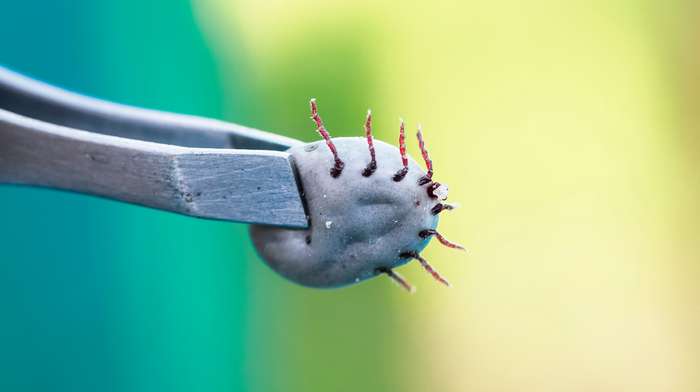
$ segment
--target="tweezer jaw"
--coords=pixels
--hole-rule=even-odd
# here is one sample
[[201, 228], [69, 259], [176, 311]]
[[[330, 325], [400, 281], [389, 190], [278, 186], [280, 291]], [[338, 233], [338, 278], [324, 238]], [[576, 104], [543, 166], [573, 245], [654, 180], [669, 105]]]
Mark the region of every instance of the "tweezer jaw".
[[124, 105], [73, 93], [21, 75], [0, 66], [0, 109], [48, 123], [95, 133], [132, 139], [186, 147], [253, 149], [283, 151], [302, 142], [291, 138], [235, 124], [212, 119], [140, 108]]
[[309, 227], [293, 164], [288, 153], [282, 151], [301, 142], [273, 134], [215, 120], [134, 108], [73, 94], [15, 74], [0, 67], [0, 183], [41, 186], [85, 193], [202, 218], [300, 228]]

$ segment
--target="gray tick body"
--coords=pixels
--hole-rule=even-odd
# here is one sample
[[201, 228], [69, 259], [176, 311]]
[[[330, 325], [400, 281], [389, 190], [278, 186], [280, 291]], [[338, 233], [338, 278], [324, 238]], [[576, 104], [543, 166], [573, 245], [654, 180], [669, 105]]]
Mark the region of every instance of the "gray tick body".
[[371, 113], [365, 123], [366, 137], [331, 138], [318, 115], [316, 102], [311, 100], [312, 118], [324, 140], [292, 148], [288, 151], [292, 156], [299, 175], [309, 214], [309, 229], [303, 230], [256, 225], [251, 226], [251, 236], [258, 252], [271, 268], [292, 281], [309, 287], [330, 288], [352, 284], [384, 273], [410, 292], [413, 288], [393, 269], [415, 259], [438, 281], [448, 284], [419, 254], [434, 235], [445, 246], [462, 249], [459, 245], [449, 242], [436, 231], [439, 212], [453, 208], [444, 202], [447, 197], [447, 187], [432, 180], [432, 163], [425, 148], [420, 127], [417, 136], [428, 171], [423, 171], [414, 160], [406, 155], [404, 125], [401, 121], [399, 142], [400, 148], [373, 139], [371, 131]]

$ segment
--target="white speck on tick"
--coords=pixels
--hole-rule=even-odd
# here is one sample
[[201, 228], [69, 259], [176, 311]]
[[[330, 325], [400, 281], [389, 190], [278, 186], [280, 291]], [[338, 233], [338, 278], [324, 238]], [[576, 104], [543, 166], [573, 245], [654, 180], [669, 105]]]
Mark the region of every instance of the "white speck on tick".
[[436, 188], [433, 192], [438, 199], [438, 200], [442, 201], [447, 199], [448, 195], [448, 187], [444, 184], [442, 184]]
[[360, 278], [355, 278], [355, 281], [356, 283], [360, 281]]
[[325, 223], [325, 227], [328, 229], [330, 229], [332, 225], [333, 222], [329, 220], [330, 221], [326, 221]]

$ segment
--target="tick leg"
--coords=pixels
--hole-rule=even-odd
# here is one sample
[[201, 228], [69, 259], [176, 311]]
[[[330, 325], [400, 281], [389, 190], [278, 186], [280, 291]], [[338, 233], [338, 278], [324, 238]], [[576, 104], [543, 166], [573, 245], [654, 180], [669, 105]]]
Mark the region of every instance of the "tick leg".
[[410, 293], [415, 293], [415, 288], [404, 279], [400, 274], [396, 272], [392, 269], [387, 268], [383, 268], [378, 271], [385, 274], [401, 287]]
[[452, 210], [456, 208], [457, 208], [457, 206], [452, 204], [444, 203], [437, 203], [431, 210], [431, 211], [433, 215], [437, 215], [441, 212], [445, 210]]
[[323, 124], [322, 120], [318, 114], [318, 110], [315, 98], [310, 100], [311, 114], [312, 114], [311, 119], [315, 122], [318, 133], [322, 136], [333, 155], [335, 163], [334, 164], [330, 171], [331, 176], [335, 178], [341, 175], [344, 166], [344, 162], [340, 159], [336, 148], [331, 138], [329, 132], [325, 128]]
[[419, 143], [419, 147], [423, 158], [426, 164], [427, 174], [419, 180], [419, 185], [423, 185], [428, 183], [432, 181], [433, 171], [432, 161], [429, 156], [428, 151], [425, 146], [425, 143], [423, 138], [421, 126], [419, 125], [417, 133], [417, 138]]
[[418, 260], [421, 265], [426, 271], [432, 275], [434, 279], [450, 288], [450, 283], [443, 277], [429, 264], [427, 260], [422, 257], [416, 252], [405, 252], [400, 255], [400, 257], [405, 258], [409, 258]]
[[370, 154], [371, 159], [369, 163], [362, 173], [363, 176], [368, 177], [372, 175], [377, 168], [376, 155], [374, 144], [373, 145], [372, 127], [371, 120], [372, 122], [371, 110], [368, 111], [364, 127], [365, 127], [365, 132]]
[[442, 244], [450, 248], [462, 250], [466, 249], [462, 246], [452, 242], [448, 240], [438, 232], [433, 229], [427, 229], [419, 232], [419, 237], [424, 238], [434, 235], [438, 240]]
[[405, 133], [405, 129], [404, 120], [400, 118], [399, 148], [403, 167], [396, 172], [392, 179], [397, 182], [401, 181], [405, 177], [408, 172], [408, 160], [406, 152]]

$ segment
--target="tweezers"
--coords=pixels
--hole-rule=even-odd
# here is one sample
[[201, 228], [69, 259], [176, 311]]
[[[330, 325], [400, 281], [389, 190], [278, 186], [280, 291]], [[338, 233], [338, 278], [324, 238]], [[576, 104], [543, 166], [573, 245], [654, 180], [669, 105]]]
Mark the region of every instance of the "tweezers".
[[290, 155], [284, 151], [303, 142], [286, 137], [218, 120], [131, 107], [75, 94], [26, 77], [0, 66], [0, 183], [47, 187], [89, 194], [201, 218], [299, 228], [308, 227], [308, 221], [296, 171]]

